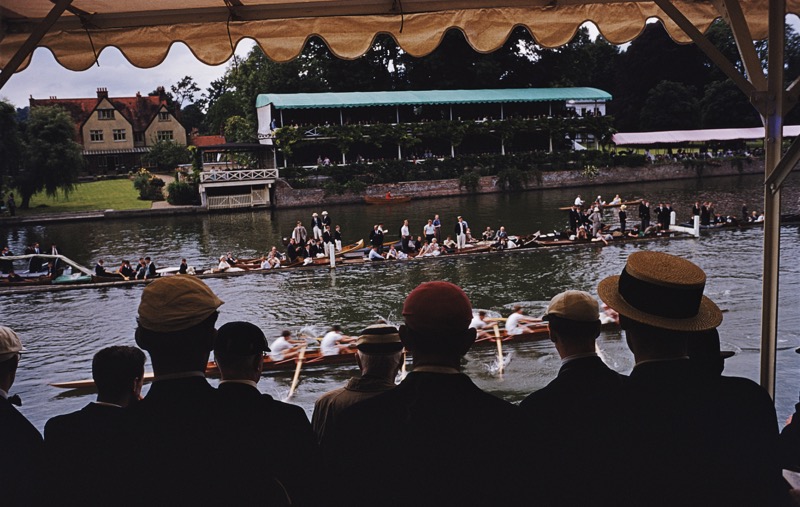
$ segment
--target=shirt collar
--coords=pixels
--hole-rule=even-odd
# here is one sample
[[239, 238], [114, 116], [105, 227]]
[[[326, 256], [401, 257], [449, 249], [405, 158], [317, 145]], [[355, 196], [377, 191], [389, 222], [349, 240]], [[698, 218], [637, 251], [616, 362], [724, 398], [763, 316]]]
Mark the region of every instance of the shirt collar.
[[576, 354], [562, 358], [561, 366], [563, 366], [575, 360], [590, 357], [599, 357], [594, 351], [589, 353]]
[[229, 380], [221, 380], [220, 385], [228, 383], [233, 383], [249, 385], [250, 386], [257, 389], [257, 384], [255, 381], [240, 379], [233, 379]]

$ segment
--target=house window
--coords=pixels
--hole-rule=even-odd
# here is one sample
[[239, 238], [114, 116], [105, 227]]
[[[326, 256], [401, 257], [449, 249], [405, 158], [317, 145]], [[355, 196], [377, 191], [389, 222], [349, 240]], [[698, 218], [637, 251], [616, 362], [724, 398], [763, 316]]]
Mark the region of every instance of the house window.
[[157, 131], [157, 141], [172, 141], [173, 139], [173, 131], [169, 130], [171, 131]]
[[144, 132], [139, 131], [134, 133], [134, 141], [137, 143], [144, 143], [145, 141], [145, 136]]
[[158, 113], [158, 117], [159, 121], [168, 121], [170, 120], [170, 116], [169, 112], [163, 111], [161, 111]]
[[90, 130], [90, 140], [93, 142], [101, 142], [104, 140], [103, 131], [104, 130]]
[[125, 141], [126, 139], [126, 130], [124, 129], [114, 129], [113, 132], [113, 137], [114, 141]]
[[98, 112], [98, 119], [103, 120], [113, 120], [114, 118], [114, 110], [112, 109], [99, 109]]

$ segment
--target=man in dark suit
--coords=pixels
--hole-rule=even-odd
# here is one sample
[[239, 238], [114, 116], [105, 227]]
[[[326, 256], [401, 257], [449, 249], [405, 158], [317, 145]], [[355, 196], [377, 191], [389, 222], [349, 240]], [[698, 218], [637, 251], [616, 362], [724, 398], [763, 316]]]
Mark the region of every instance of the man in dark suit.
[[639, 217], [641, 221], [641, 231], [645, 231], [650, 224], [651, 215], [650, 212], [649, 204], [646, 200], [642, 200], [639, 205]]
[[[33, 273], [42, 271], [43, 261], [42, 257], [32, 257], [29, 262], [29, 271]], [[28, 253], [37, 255], [41, 253], [39, 242], [35, 242], [30, 248]]]
[[597, 299], [585, 292], [570, 290], [557, 295], [551, 300], [543, 320], [549, 321], [550, 337], [562, 361], [558, 376], [543, 388], [531, 394], [520, 403], [520, 407], [531, 423], [528, 431], [537, 441], [532, 468], [538, 470], [545, 505], [612, 505], [620, 487], [624, 489], [623, 478], [618, 474], [617, 463], [625, 460], [624, 454], [619, 453], [620, 441], [625, 435], [625, 419], [623, 391], [623, 376], [608, 368], [595, 352], [595, 341], [601, 332]]
[[322, 237], [324, 253], [327, 258], [330, 254], [330, 250], [333, 249], [335, 250], [333, 236], [330, 225], [325, 225]]
[[144, 279], [152, 279], [158, 276], [156, 269], [156, 265], [148, 255], [145, 259], [145, 272]]
[[[157, 504], [162, 505], [196, 505], [225, 504], [223, 492], [209, 485], [217, 484], [218, 472], [214, 466], [221, 450], [209, 444], [211, 436], [232, 430], [222, 426], [217, 391], [205, 380], [205, 372], [216, 331], [214, 327], [222, 301], [201, 281], [191, 276], [174, 276], [156, 279], [144, 288], [138, 310], [138, 324], [135, 334], [137, 346], [149, 352], [154, 373], [154, 380], [145, 398], [130, 408], [120, 444], [121, 448], [119, 463], [124, 463], [115, 477], [115, 485], [124, 495], [117, 499], [127, 505]], [[144, 488], [130, 487], [132, 469], [138, 475], [146, 471]], [[224, 463], [225, 467], [236, 468], [234, 463]]]
[[717, 328], [722, 320], [722, 311], [703, 293], [706, 276], [700, 268], [687, 260], [659, 252], [642, 251], [631, 254], [621, 275], [606, 278], [597, 286], [601, 299], [620, 314], [620, 321], [636, 364], [626, 384], [628, 403], [628, 437], [623, 443], [628, 448], [628, 458], [617, 471], [627, 479], [628, 487], [619, 490], [618, 505], [780, 505], [785, 499], [786, 485], [782, 478], [778, 459], [776, 414], [772, 400], [761, 387], [747, 379], [708, 375], [695, 366], [688, 357], [687, 341], [702, 331]]
[[582, 217], [578, 207], [573, 205], [569, 211], [569, 227], [572, 234], [575, 234], [579, 225], [582, 220]]
[[[476, 331], [469, 327], [472, 317], [471, 303], [462, 289], [448, 282], [436, 281], [421, 284], [408, 295], [403, 307], [405, 323], [400, 329], [400, 339], [413, 356], [414, 370], [395, 388], [356, 404], [343, 411], [336, 426], [321, 441], [327, 470], [358, 470], [358, 486], [355, 490], [349, 481], [334, 480], [328, 487], [331, 505], [366, 506], [456, 506], [519, 505], [535, 505], [535, 498], [521, 493], [536, 480], [525, 467], [518, 466], [526, 455], [523, 417], [517, 407], [479, 389], [461, 370], [461, 359], [475, 341]], [[477, 480], [487, 463], [504, 463], [502, 472]], [[513, 443], [497, 441], [498, 434], [516, 435]]]
[[[122, 410], [139, 400], [144, 376], [145, 355], [139, 348], [127, 346], [112, 346], [100, 350], [94, 357], [92, 363], [92, 374], [98, 393], [96, 402], [89, 403], [82, 410], [51, 418], [45, 426], [45, 462], [49, 470], [45, 478], [48, 484], [47, 491], [54, 503], [83, 503], [87, 491], [94, 491], [97, 498], [112, 498], [120, 492], [105, 489], [113, 482], [106, 476], [118, 459], [116, 442], [126, 413]], [[76, 457], [80, 457], [80, 467], [75, 467]]]
[[34, 481], [38, 480], [41, 472], [39, 466], [42, 447], [42, 438], [38, 430], [13, 406], [22, 404], [18, 396], [9, 396], [9, 392], [14, 382], [22, 351], [26, 351], [16, 333], [10, 328], [0, 325], [0, 480], [2, 491], [0, 497], [3, 505], [14, 507], [35, 504], [37, 490]]
[[[236, 429], [212, 437], [224, 455], [217, 463], [220, 467], [218, 481], [224, 484], [224, 478], [229, 478], [227, 505], [290, 505], [297, 506], [314, 505], [318, 488], [308, 486], [307, 477], [297, 471], [320, 469], [318, 449], [308, 418], [300, 407], [275, 400], [269, 395], [260, 393], [257, 387], [263, 367], [263, 353], [270, 351], [265, 335], [257, 326], [246, 322], [230, 322], [219, 328], [214, 344], [214, 353], [222, 378], [218, 389], [225, 427]], [[234, 470], [224, 470], [231, 461], [238, 465]], [[232, 484], [252, 484], [258, 487], [236, 487]]]

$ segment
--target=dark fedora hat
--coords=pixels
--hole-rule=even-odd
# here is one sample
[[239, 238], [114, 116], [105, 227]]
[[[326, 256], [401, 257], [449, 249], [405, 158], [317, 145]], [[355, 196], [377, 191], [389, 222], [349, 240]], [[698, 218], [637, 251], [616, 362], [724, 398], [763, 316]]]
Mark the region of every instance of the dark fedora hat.
[[690, 261], [671, 255], [659, 252], [641, 251], [630, 255], [620, 276], [611, 276], [601, 281], [598, 287], [598, 295], [609, 306], [625, 317], [644, 324], [659, 328], [677, 331], [691, 332], [704, 331], [718, 327], [722, 321], [722, 313], [716, 304], [703, 294], [706, 278], [704, 271]]

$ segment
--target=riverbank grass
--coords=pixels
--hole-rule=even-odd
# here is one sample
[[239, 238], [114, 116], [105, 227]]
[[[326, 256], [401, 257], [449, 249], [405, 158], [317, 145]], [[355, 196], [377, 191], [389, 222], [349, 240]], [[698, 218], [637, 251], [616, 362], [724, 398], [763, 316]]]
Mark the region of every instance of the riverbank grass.
[[60, 191], [56, 198], [49, 197], [43, 192], [34, 195], [30, 202], [30, 210], [17, 210], [18, 215], [48, 214], [103, 210], [111, 209], [122, 210], [149, 209], [152, 205], [152, 201], [138, 200], [139, 194], [129, 179], [117, 179], [113, 180], [104, 180], [77, 184], [74, 191], [66, 198]]

